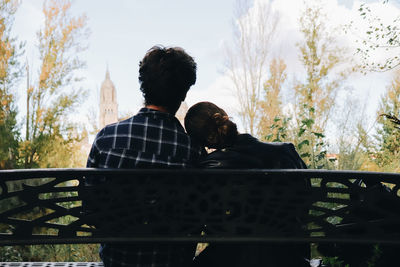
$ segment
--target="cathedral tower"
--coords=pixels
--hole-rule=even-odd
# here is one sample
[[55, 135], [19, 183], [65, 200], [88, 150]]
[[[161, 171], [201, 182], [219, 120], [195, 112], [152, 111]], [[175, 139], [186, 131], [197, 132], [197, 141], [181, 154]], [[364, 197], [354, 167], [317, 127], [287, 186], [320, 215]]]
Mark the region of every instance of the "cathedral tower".
[[113, 83], [110, 79], [110, 75], [107, 67], [105, 79], [101, 85], [100, 94], [100, 119], [99, 117], [100, 126], [99, 124], [100, 129], [109, 124], [114, 123], [118, 121], [118, 107], [115, 87]]

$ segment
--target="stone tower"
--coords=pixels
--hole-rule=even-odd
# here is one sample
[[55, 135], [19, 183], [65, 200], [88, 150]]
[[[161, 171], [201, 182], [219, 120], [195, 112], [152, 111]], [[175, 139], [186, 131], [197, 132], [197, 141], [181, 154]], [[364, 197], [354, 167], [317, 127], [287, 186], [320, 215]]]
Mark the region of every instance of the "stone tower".
[[110, 75], [107, 67], [105, 79], [101, 85], [100, 94], [100, 112], [99, 125], [100, 129], [109, 124], [114, 123], [118, 121], [118, 107], [116, 95], [116, 90], [114, 84], [110, 79]]

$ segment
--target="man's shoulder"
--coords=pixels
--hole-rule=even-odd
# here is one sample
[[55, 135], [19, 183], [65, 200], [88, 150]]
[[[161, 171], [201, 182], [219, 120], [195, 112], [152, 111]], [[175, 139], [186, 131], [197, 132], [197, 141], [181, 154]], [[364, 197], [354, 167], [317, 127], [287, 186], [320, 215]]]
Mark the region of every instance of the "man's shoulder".
[[128, 118], [128, 119], [110, 124], [107, 125], [102, 128], [97, 134], [95, 139], [98, 141], [104, 139], [105, 139], [126, 133], [129, 131], [130, 125], [132, 122], [133, 117]]

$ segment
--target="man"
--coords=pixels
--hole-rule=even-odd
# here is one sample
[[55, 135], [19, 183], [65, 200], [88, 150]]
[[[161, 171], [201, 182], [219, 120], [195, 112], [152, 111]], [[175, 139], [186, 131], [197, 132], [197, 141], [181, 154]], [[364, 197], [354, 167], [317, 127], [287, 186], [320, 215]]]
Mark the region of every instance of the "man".
[[[200, 153], [200, 148], [193, 144], [180, 123], [174, 116], [184, 100], [189, 89], [196, 82], [196, 62], [181, 48], [175, 47], [167, 48], [156, 46], [148, 51], [143, 59], [139, 64], [139, 75], [140, 89], [143, 93], [145, 106], [134, 116], [126, 120], [109, 125], [104, 128], [97, 134], [88, 158], [87, 167], [104, 168], [151, 168], [164, 167], [184, 168], [197, 159]], [[194, 253], [194, 245], [143, 244], [133, 245], [102, 244], [100, 248], [100, 256], [106, 266], [164, 266], [189, 266]], [[97, 181], [86, 180], [89, 185]]]

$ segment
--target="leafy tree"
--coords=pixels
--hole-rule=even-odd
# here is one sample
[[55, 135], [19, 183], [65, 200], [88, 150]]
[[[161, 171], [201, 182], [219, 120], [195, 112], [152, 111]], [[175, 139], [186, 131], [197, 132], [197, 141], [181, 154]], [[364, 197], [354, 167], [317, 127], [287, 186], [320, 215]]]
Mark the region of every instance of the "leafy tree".
[[327, 30], [325, 22], [328, 16], [324, 13], [320, 4], [307, 4], [299, 20], [300, 26], [300, 30], [304, 38], [302, 42], [297, 44], [300, 51], [300, 60], [305, 70], [305, 79], [303, 82], [297, 81], [294, 87], [296, 108], [295, 133], [295, 143], [298, 147], [302, 155], [306, 156], [305, 162], [313, 168], [320, 168], [323, 166], [316, 164], [325, 156], [326, 152], [325, 147], [326, 143], [324, 140], [326, 127], [335, 104], [336, 97], [339, 90], [343, 88], [344, 83], [354, 69], [348, 69], [343, 67], [344, 63], [348, 63], [348, 58], [345, 49], [338, 46], [335, 38], [332, 32]]
[[284, 117], [282, 114], [282, 102], [280, 96], [281, 91], [282, 87], [286, 80], [287, 76], [286, 69], [286, 65], [282, 59], [274, 59], [270, 62], [269, 75], [269, 79], [265, 82], [263, 87], [264, 91], [264, 98], [258, 102], [258, 106], [259, 104], [258, 112], [260, 115], [259, 121], [257, 125], [257, 131], [262, 140], [269, 140], [273, 136], [277, 137], [273, 140], [281, 140], [283, 136], [282, 137], [284, 127], [283, 127], [286, 122]]
[[51, 162], [46, 161], [48, 153], [57, 148], [60, 152], [64, 147], [67, 151], [76, 140], [76, 127], [68, 122], [67, 118], [77, 105], [85, 93], [72, 87], [79, 79], [76, 75], [76, 71], [85, 65], [79, 58], [79, 53], [87, 47], [81, 42], [87, 38], [86, 16], [74, 17], [70, 15], [71, 0], [50, 0], [44, 2], [43, 9], [45, 20], [45, 25], [37, 34], [39, 45], [39, 51], [41, 63], [37, 82], [27, 88], [27, 99], [29, 108], [27, 114], [27, 130], [26, 139], [22, 146], [26, 168], [42, 166], [52, 167]]
[[226, 64], [229, 75], [233, 83], [240, 105], [240, 115], [246, 130], [253, 134], [256, 132], [257, 118], [259, 108], [258, 104], [262, 95], [263, 83], [268, 66], [268, 58], [272, 41], [275, 35], [279, 18], [272, 10], [270, 4], [258, 1], [250, 10], [249, 6], [250, 0], [237, 1], [237, 8], [235, 29], [235, 33], [232, 46], [226, 49]]
[[10, 32], [13, 24], [15, 12], [16, 12], [20, 2], [16, 0], [1, 0], [0, 3], [0, 169], [16, 167], [16, 160], [18, 153], [18, 147], [19, 131], [16, 120], [17, 110], [15, 103], [15, 96], [14, 91], [18, 81], [21, 77], [23, 73], [22, 67], [18, 61], [19, 57], [23, 54], [24, 43], [17, 44], [16, 38], [11, 37]]
[[[305, 69], [306, 77], [305, 82], [300, 82], [295, 85], [295, 91], [297, 98], [298, 108], [308, 113], [310, 106], [315, 111], [311, 118], [315, 120], [317, 130], [324, 131], [328, 120], [334, 106], [336, 97], [338, 92], [342, 87], [344, 82], [351, 72], [349, 69], [341, 70], [344, 64], [348, 62], [345, 56], [345, 49], [339, 47], [332, 33], [327, 30], [325, 22], [328, 17], [323, 13], [321, 5], [307, 6], [299, 21], [300, 23], [300, 30], [304, 37], [304, 41], [297, 44], [300, 50], [300, 60]], [[304, 103], [308, 106], [305, 109]]]
[[299, 151], [301, 157], [305, 162], [309, 168], [316, 169], [327, 168], [329, 167], [328, 162], [326, 158], [327, 150], [327, 145], [325, 139], [325, 135], [320, 132], [315, 130], [315, 109], [311, 107], [306, 104], [302, 107], [303, 113], [301, 113], [299, 117], [302, 118], [298, 128], [296, 144]]

